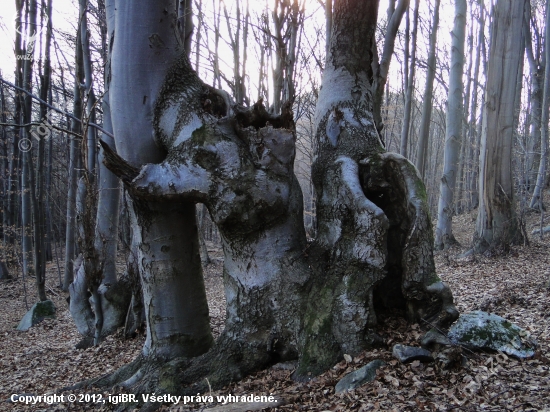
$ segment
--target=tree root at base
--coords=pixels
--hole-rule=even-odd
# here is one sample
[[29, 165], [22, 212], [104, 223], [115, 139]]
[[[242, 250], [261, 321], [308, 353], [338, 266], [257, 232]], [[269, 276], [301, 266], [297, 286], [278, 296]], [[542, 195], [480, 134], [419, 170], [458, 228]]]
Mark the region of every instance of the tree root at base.
[[142, 395], [153, 394], [157, 396], [165, 395], [182, 396], [195, 396], [199, 394], [207, 397], [212, 390], [218, 390], [231, 383], [243, 379], [245, 376], [270, 366], [277, 358], [262, 345], [251, 345], [226, 338], [222, 336], [211, 350], [205, 354], [191, 359], [185, 358], [161, 359], [150, 356], [139, 355], [135, 360], [111, 373], [75, 384], [74, 386], [62, 389], [62, 391], [97, 388], [111, 391], [114, 394], [118, 392], [136, 394], [136, 403], [119, 404], [116, 411], [128, 411], [138, 408], [142, 411], [152, 411], [157, 409], [164, 403], [160, 402], [146, 402]]

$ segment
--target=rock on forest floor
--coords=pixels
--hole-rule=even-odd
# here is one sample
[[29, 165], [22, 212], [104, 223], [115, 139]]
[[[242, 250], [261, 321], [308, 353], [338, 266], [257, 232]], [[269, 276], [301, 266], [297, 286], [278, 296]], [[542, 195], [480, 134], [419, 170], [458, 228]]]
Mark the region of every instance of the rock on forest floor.
[[[495, 313], [529, 331], [540, 345], [533, 359], [520, 361], [498, 353], [475, 354], [463, 351], [467, 359], [464, 365], [445, 370], [440, 363], [422, 364], [418, 360], [404, 366], [391, 356], [392, 346], [397, 343], [416, 346], [423, 333], [420, 325], [410, 325], [393, 314], [380, 315], [378, 331], [387, 345], [383, 348], [363, 353], [353, 358], [348, 356], [323, 375], [307, 383], [296, 383], [291, 380], [292, 367], [280, 367], [261, 372], [211, 395], [274, 395], [282, 406], [264, 410], [279, 411], [501, 411], [509, 410], [550, 411], [550, 237], [548, 233], [542, 241], [537, 234], [530, 237], [530, 246], [517, 246], [506, 256], [476, 256], [460, 259], [455, 256], [465, 249], [458, 248], [437, 254], [436, 259], [439, 274], [452, 288], [457, 306], [461, 312], [480, 310]], [[63, 387], [112, 371], [135, 358], [140, 351], [144, 336], [125, 341], [120, 335], [110, 337], [98, 347], [82, 350], [73, 348], [80, 338], [70, 318], [64, 293], [57, 287], [59, 274], [54, 260], [48, 267], [48, 294], [58, 308], [57, 319], [47, 319], [27, 332], [15, 331], [16, 326], [26, 312], [22, 278], [0, 282], [0, 411], [112, 410], [108, 404], [81, 403], [31, 406], [7, 402], [12, 394], [27, 394], [42, 395]], [[213, 329], [217, 337], [223, 327], [225, 304], [222, 281], [222, 253], [213, 245], [209, 245], [214, 261], [205, 272]], [[387, 363], [378, 370], [375, 380], [347, 393], [335, 394], [334, 386], [346, 374], [360, 368], [375, 359], [381, 359]], [[163, 406], [161, 410], [182, 411], [250, 411], [251, 406], [200, 404], [185, 405], [181, 402], [175, 406]], [[474, 214], [455, 217], [455, 236], [466, 247], [472, 238]], [[36, 302], [33, 279], [25, 281], [29, 307]], [[533, 215], [528, 218], [527, 230], [530, 234], [540, 217]]]

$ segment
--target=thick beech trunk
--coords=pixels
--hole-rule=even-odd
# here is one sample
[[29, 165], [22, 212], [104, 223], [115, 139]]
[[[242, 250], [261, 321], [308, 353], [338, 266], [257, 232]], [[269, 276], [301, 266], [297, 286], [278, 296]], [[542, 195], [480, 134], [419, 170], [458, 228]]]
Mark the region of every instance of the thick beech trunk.
[[[399, 155], [384, 153], [372, 114], [370, 59], [367, 46], [373, 38], [378, 5], [368, 2], [340, 1], [335, 10], [330, 49], [316, 111], [317, 137], [317, 156], [312, 170], [317, 196], [318, 237], [312, 250], [314, 279], [304, 323], [304, 340], [297, 377], [306, 377], [308, 373], [318, 373], [328, 368], [344, 353], [354, 354], [376, 343], [376, 338], [368, 329], [376, 323], [375, 308], [396, 307], [405, 310], [411, 320], [431, 320], [444, 327], [457, 317], [449, 290], [437, 278], [433, 261], [431, 225], [427, 209], [425, 188], [413, 165]], [[430, 306], [430, 295], [434, 298]]]
[[[148, 359], [196, 356], [208, 350], [212, 343], [208, 314], [208, 310], [201, 270], [196, 223], [193, 203], [179, 201], [158, 201], [155, 197], [145, 200], [134, 195], [131, 209], [134, 242], [137, 246], [137, 259], [141, 279], [147, 324], [147, 338], [142, 354]], [[167, 119], [150, 115], [159, 112], [160, 99], [173, 85], [179, 90], [174, 74], [174, 64], [184, 51], [180, 46], [177, 29], [177, 11], [175, 2], [170, 0], [156, 1], [141, 0], [117, 2], [116, 10], [107, 8], [108, 13], [114, 13], [114, 20], [108, 17], [109, 49], [111, 56], [111, 73], [109, 91], [113, 129], [118, 153], [129, 163], [131, 168], [162, 161], [166, 153], [159, 138], [165, 127], [174, 129], [178, 113], [175, 106], [165, 105]], [[180, 78], [181, 82], [186, 85], [185, 78]]]

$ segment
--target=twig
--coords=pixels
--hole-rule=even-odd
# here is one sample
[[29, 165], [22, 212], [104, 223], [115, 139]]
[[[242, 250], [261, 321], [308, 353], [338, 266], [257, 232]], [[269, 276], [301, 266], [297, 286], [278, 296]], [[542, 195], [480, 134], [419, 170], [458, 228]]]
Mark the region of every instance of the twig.
[[[49, 104], [40, 98], [36, 96], [30, 92], [7, 81], [1, 78], [0, 77], [0, 82], [1, 82], [15, 89], [23, 92], [47, 107], [72, 119], [73, 120], [82, 123], [82, 120], [73, 115], [55, 107], [55, 106]], [[94, 123], [88, 123], [88, 125], [93, 127], [100, 131], [106, 135], [114, 138], [114, 135], [110, 133], [98, 125]]]
[[59, 294], [53, 290], [50, 286], [47, 286], [50, 291], [56, 296], [59, 296]]
[[427, 320], [423, 318], [421, 318], [421, 320], [429, 325], [447, 338], [453, 347], [460, 347], [464, 349], [474, 356], [477, 356], [477, 354], [463, 345], [455, 343], [455, 342], [448, 338], [447, 334], [438, 327]]
[[[23, 127], [34, 126], [39, 126], [43, 124], [42, 122], [33, 122], [25, 124], [21, 124], [9, 123], [0, 122], [0, 126], [12, 127], [25, 128]], [[67, 133], [75, 136], [82, 139], [82, 135], [63, 128], [52, 124], [48, 124], [48, 126], [59, 131]]]

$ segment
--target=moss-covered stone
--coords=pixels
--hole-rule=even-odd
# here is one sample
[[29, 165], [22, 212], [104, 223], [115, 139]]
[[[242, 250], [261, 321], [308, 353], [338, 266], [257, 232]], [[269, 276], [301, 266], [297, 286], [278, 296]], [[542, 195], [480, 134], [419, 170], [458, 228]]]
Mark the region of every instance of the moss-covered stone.
[[17, 330], [26, 331], [46, 318], [56, 318], [56, 308], [54, 304], [50, 299], [45, 301], [37, 302], [25, 315], [22, 319], [17, 328]]
[[519, 358], [528, 358], [534, 356], [536, 346], [536, 342], [530, 337], [529, 333], [518, 326], [497, 315], [479, 311], [475, 311], [470, 313], [461, 315], [459, 319], [451, 328], [448, 335], [449, 339], [454, 343], [463, 345], [472, 350], [488, 350], [501, 351], [509, 355]]

